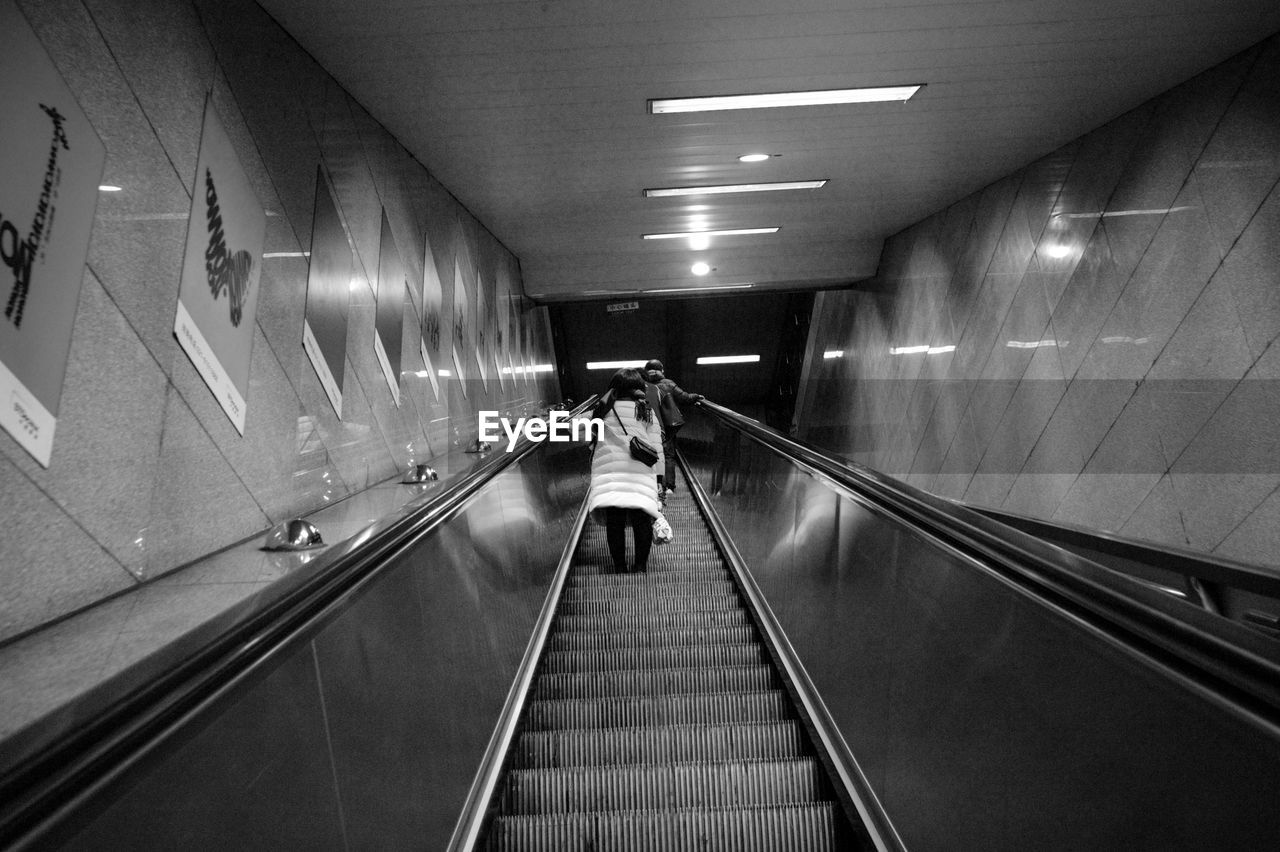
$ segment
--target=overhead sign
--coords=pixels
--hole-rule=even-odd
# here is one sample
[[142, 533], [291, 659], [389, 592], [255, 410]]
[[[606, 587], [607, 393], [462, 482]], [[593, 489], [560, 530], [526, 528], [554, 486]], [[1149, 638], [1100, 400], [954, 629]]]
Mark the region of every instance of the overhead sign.
[[627, 302], [611, 303], [606, 306], [606, 311], [610, 313], [636, 311], [639, 307], [639, 301], [631, 301]]
[[251, 360], [267, 218], [211, 101], [207, 98], [174, 330], [177, 340], [239, 433], [244, 435]]
[[104, 147], [13, 0], [0, 0], [0, 157], [0, 337], [0, 425], [43, 466], [49, 466], [94, 213], [105, 161]]

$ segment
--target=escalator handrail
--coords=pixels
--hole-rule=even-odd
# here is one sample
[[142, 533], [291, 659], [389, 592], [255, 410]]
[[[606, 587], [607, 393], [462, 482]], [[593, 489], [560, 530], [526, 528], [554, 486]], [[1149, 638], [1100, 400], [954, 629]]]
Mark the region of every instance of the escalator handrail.
[[1260, 567], [1182, 548], [1128, 538], [1103, 531], [1093, 530], [1056, 521], [1048, 521], [1005, 510], [978, 506], [965, 506], [970, 510], [1038, 536], [1091, 549], [1095, 551], [1149, 565], [1187, 577], [1280, 599], [1280, 574]]
[[697, 405], [712, 416], [788, 460], [838, 486], [874, 512], [894, 518], [918, 534], [942, 544], [993, 573], [1010, 585], [1052, 606], [1118, 648], [1149, 663], [1242, 718], [1280, 738], [1280, 643], [1258, 632], [1219, 617], [949, 501], [924, 493], [878, 472], [834, 456], [706, 399]]
[[[230, 627], [216, 620], [194, 631], [197, 649], [121, 696], [111, 695], [111, 680], [88, 693], [106, 706], [94, 709], [79, 728], [59, 735], [0, 773], [0, 847], [17, 849], [30, 848], [64, 816], [155, 750], [183, 725], [255, 673], [264, 670], [299, 639], [312, 634], [343, 610], [356, 594], [388, 568], [394, 557], [436, 529], [503, 471], [541, 445], [523, 437], [509, 452], [497, 451], [470, 472], [431, 497], [413, 503], [392, 516], [376, 522], [348, 540], [333, 545], [310, 564], [306, 579]], [[570, 414], [576, 417], [589, 409], [598, 397], [592, 396]]]

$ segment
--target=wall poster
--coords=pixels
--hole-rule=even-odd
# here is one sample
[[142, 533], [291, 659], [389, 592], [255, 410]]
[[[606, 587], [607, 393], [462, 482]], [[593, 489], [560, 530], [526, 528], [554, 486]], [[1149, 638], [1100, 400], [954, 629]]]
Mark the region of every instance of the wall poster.
[[266, 216], [236, 155], [230, 139], [213, 106], [212, 98], [207, 97], [174, 328], [174, 336], [239, 433], [244, 435], [251, 360], [266, 223]]
[[425, 245], [423, 299], [422, 305], [423, 313], [421, 333], [420, 353], [436, 399], [441, 399], [436, 365], [440, 360], [441, 337], [443, 318], [443, 294], [442, 285], [428, 238], [424, 235]]
[[474, 325], [476, 338], [475, 355], [478, 371], [484, 392], [488, 393], [486, 359], [487, 347], [489, 343], [487, 336], [488, 332], [485, 291], [483, 280], [477, 272], [476, 285], [477, 307]]
[[54, 435], [98, 193], [105, 162], [104, 147], [13, 0], [0, 0], [0, 171], [0, 353], [0, 425], [45, 468], [50, 465]]
[[465, 398], [467, 397], [466, 378], [463, 366], [465, 356], [460, 357], [459, 348], [464, 354], [467, 350], [468, 338], [468, 295], [458, 260], [455, 257], [453, 337], [452, 356], [458, 384]]
[[304, 316], [303, 342], [304, 348], [339, 419], [342, 415], [342, 400], [351, 281], [354, 268], [353, 250], [334, 198], [334, 194], [322, 166], [318, 165], [311, 251]]
[[401, 371], [404, 304], [404, 297], [408, 283], [402, 259], [396, 247], [388, 219], [384, 209], [381, 220], [381, 233], [376, 300], [374, 346], [378, 361], [389, 387], [396, 406], [400, 407], [400, 393], [399, 380]]

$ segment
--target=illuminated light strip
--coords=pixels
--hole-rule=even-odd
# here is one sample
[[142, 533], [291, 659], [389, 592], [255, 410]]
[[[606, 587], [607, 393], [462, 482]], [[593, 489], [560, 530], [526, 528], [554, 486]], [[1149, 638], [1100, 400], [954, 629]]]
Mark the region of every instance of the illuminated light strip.
[[728, 185], [718, 185], [664, 188], [648, 188], [643, 191], [644, 197], [663, 197], [737, 193], [810, 189], [816, 189], [825, 186], [827, 179], [814, 180]]
[[1006, 348], [1029, 349], [1034, 349], [1042, 347], [1055, 347], [1059, 345], [1057, 341], [1052, 339], [1047, 339], [1036, 341], [1019, 341], [1011, 340], [1006, 343]]
[[781, 228], [774, 227], [691, 231], [674, 233], [643, 234], [641, 239], [652, 240], [682, 238], [694, 236], [723, 236], [769, 234], [778, 232]]
[[843, 350], [828, 350], [823, 353], [823, 359], [832, 359], [841, 358], [845, 355]]
[[699, 292], [719, 290], [725, 290], [744, 289], [753, 287], [754, 285], [750, 283], [740, 283], [738, 284], [710, 285], [699, 287], [671, 288], [656, 289], [644, 291], [646, 293], [680, 293]]
[[707, 356], [699, 357], [695, 361], [699, 365], [733, 364], [742, 363], [755, 363], [760, 361], [760, 357], [757, 353], [752, 355]]
[[918, 345], [920, 346], [896, 347], [890, 347], [890, 355], [926, 354], [942, 354], [955, 351], [956, 345], [949, 345], [934, 347], [926, 345]]
[[640, 369], [647, 363], [647, 359], [640, 359], [638, 360], [610, 361], [600, 362], [588, 362], [586, 367], [589, 370], [624, 369], [631, 368]]
[[262, 255], [263, 259], [276, 258], [294, 258], [309, 257], [311, 252], [301, 251], [296, 252], [267, 252]]
[[725, 110], [887, 102], [905, 102], [920, 89], [922, 84], [894, 86], [735, 95], [654, 99], [649, 101], [649, 114], [661, 114]]
[[[542, 373], [554, 371], [554, 366], [550, 364], [537, 364], [526, 367], [515, 367], [517, 368], [506, 367], [502, 368], [501, 373], [510, 375], [512, 373], [520, 375], [528, 373]], [[588, 368], [591, 368], [589, 363]]]
[[1060, 213], [1055, 215], [1061, 218], [1074, 219], [1105, 218], [1144, 215], [1160, 215], [1193, 209], [1193, 206], [1180, 206], [1171, 208], [1149, 209], [1140, 209], [1103, 212], [1073, 213]]

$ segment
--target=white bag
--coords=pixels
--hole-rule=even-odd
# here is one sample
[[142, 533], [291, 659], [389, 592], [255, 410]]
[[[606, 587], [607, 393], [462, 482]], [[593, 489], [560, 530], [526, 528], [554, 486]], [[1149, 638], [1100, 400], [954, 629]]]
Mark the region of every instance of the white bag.
[[659, 514], [654, 520], [652, 525], [653, 535], [653, 543], [659, 545], [668, 543], [673, 540], [674, 535], [671, 527], [669, 523], [663, 515]]

